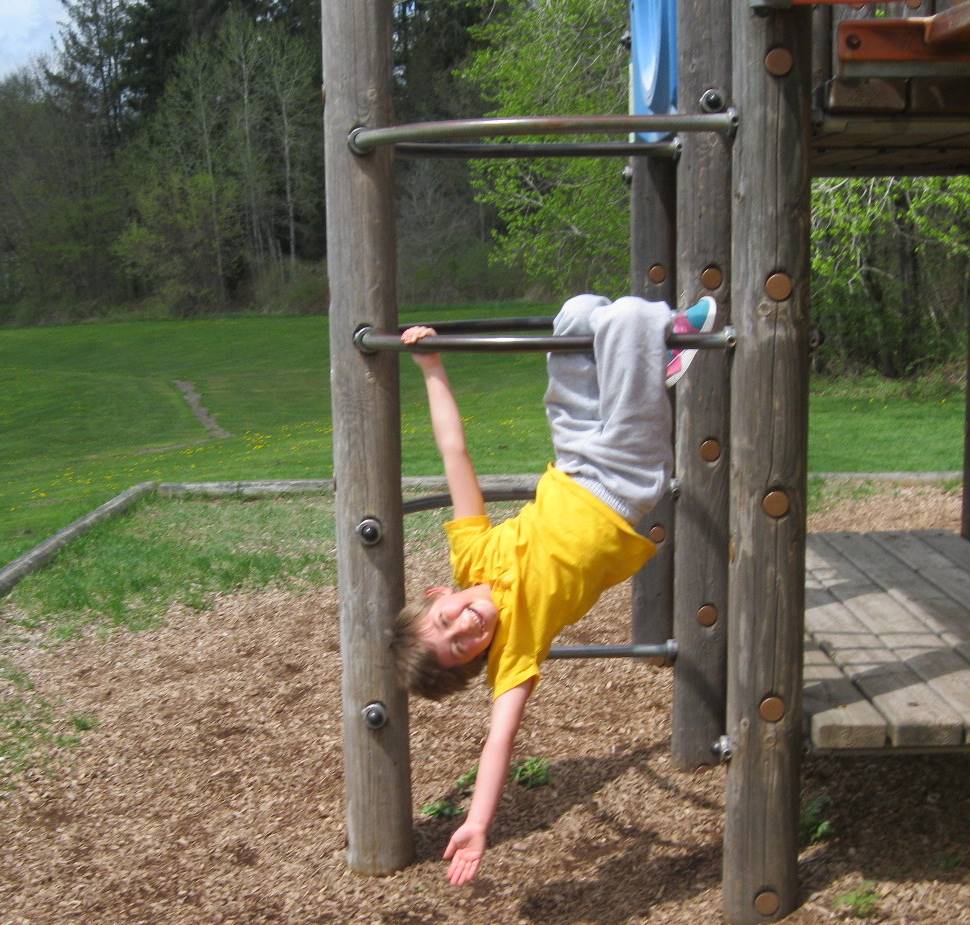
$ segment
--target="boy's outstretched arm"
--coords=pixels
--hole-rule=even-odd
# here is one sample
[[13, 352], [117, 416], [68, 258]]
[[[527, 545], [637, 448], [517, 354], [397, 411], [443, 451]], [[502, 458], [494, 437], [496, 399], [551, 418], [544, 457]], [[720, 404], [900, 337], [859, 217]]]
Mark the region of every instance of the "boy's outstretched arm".
[[458, 887], [475, 879], [487, 845], [487, 835], [495, 816], [508, 773], [514, 743], [534, 681], [530, 679], [498, 697], [493, 703], [489, 732], [482, 752], [471, 804], [466, 820], [454, 833], [444, 853], [444, 860], [451, 860], [448, 874], [450, 882]]
[[[467, 450], [465, 435], [458, 407], [439, 354], [414, 352], [411, 356], [423, 372], [436, 444], [442, 459], [456, 518], [478, 515], [485, 513], [484, 501], [472, 460]], [[436, 333], [431, 327], [416, 326], [407, 329], [401, 336], [402, 343], [412, 344]]]

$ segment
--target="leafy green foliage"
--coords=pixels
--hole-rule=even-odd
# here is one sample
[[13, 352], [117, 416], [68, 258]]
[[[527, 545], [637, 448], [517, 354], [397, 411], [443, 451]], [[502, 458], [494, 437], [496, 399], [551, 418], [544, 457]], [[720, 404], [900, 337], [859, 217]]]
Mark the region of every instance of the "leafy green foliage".
[[[544, 284], [554, 293], [579, 289], [620, 293], [627, 290], [628, 193], [615, 164], [606, 159], [534, 159], [511, 161], [480, 161], [474, 167], [474, 185], [480, 200], [496, 209], [505, 227], [496, 233], [496, 259], [510, 267], [523, 266], [530, 280]], [[520, 0], [507, 4], [507, 12], [472, 30], [480, 46], [460, 73], [492, 106], [489, 116], [625, 113], [627, 105], [627, 54], [620, 42], [628, 21], [627, 4], [621, 0], [566, 0], [556, 3], [531, 3]]]
[[857, 918], [867, 918], [877, 913], [879, 896], [875, 882], [866, 880], [862, 882], [859, 886], [840, 895], [836, 901], [836, 906], [846, 910], [853, 916]]
[[519, 785], [527, 789], [532, 789], [547, 785], [551, 782], [550, 765], [548, 759], [537, 757], [530, 757], [512, 764], [510, 778]]
[[441, 799], [425, 805], [421, 807], [420, 811], [421, 815], [427, 816], [437, 819], [450, 819], [461, 814], [464, 810], [447, 800]]
[[799, 842], [804, 846], [813, 844], [831, 838], [836, 834], [834, 825], [828, 817], [832, 807], [831, 797], [825, 793], [820, 793], [810, 799], [802, 805], [799, 821]]
[[478, 770], [477, 763], [473, 768], [461, 775], [456, 782], [456, 786], [458, 790], [467, 795], [473, 790], [477, 778]]
[[933, 364], [965, 355], [967, 310], [970, 299], [970, 177], [929, 177], [917, 178], [821, 179], [813, 185], [813, 312], [826, 339], [815, 357], [816, 369], [875, 369], [885, 376], [896, 378], [919, 372]]

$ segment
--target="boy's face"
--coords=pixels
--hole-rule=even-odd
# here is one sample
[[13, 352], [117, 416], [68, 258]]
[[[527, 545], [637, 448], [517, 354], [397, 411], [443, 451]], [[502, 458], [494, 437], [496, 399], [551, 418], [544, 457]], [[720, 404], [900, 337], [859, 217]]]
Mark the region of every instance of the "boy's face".
[[450, 589], [434, 589], [435, 599], [423, 620], [420, 633], [429, 643], [442, 667], [452, 667], [470, 662], [487, 649], [493, 638], [497, 624], [498, 611], [494, 602], [486, 589], [472, 588], [461, 591], [454, 591]]

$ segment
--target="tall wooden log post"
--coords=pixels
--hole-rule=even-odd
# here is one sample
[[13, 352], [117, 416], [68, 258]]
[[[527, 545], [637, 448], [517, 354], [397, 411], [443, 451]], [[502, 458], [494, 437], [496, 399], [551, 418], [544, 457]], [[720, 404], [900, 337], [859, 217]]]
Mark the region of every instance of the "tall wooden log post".
[[724, 912], [729, 923], [763, 923], [786, 915], [797, 906], [797, 828], [802, 727], [801, 685], [803, 652], [808, 374], [810, 198], [808, 161], [811, 7], [761, 14], [752, 10], [750, 0], [733, 0], [733, 90], [741, 118], [733, 153], [732, 307], [738, 338], [732, 372], [728, 679], [727, 728], [733, 750], [727, 777], [724, 864]]
[[391, 5], [387, 0], [324, 0], [323, 7], [328, 262], [330, 286], [331, 378], [333, 411], [337, 549], [343, 671], [343, 716], [348, 864], [357, 872], [382, 875], [408, 864], [412, 856], [411, 805], [407, 697], [396, 684], [389, 647], [391, 620], [404, 602], [398, 359], [392, 351], [366, 356], [354, 349], [353, 334], [365, 322], [386, 330], [396, 329], [395, 252], [392, 193], [393, 155], [389, 146], [359, 157], [348, 149], [348, 134], [357, 126], [377, 127], [390, 123]]
[[970, 323], [967, 327], [967, 396], [964, 400], [963, 449], [963, 516], [960, 521], [960, 535], [966, 540], [970, 540]]
[[[675, 304], [675, 255], [676, 163], [669, 159], [637, 157], [631, 159], [632, 176], [631, 197], [631, 292], [649, 300]], [[674, 502], [669, 492], [638, 527], [657, 543], [657, 554], [634, 578], [632, 584], [632, 641], [645, 644], [662, 643], [673, 636], [673, 556]]]
[[[676, 467], [681, 489], [676, 508], [676, 541], [674, 572], [674, 634], [679, 646], [674, 672], [672, 755], [679, 767], [690, 768], [716, 761], [712, 746], [725, 731], [727, 596], [730, 358], [725, 351], [700, 351], [677, 388]], [[684, 133], [678, 175], [677, 222], [678, 229], [677, 274], [680, 306], [690, 306], [706, 294], [718, 301], [718, 327], [730, 321], [731, 267], [731, 139], [719, 134]], [[731, 105], [731, 7], [720, 0], [679, 0], [680, 31], [678, 109], [685, 113], [721, 111]]]

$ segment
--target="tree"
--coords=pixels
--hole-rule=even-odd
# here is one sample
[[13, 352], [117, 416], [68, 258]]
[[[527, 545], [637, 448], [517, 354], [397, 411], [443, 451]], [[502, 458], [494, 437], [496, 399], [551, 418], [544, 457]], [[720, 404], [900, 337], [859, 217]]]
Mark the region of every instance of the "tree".
[[313, 186], [309, 164], [316, 149], [313, 141], [319, 128], [317, 117], [319, 110], [318, 96], [314, 88], [318, 59], [302, 36], [290, 36], [281, 24], [275, 23], [264, 32], [264, 48], [266, 76], [265, 96], [270, 148], [269, 163], [279, 163], [281, 172], [282, 204], [285, 217], [287, 249], [291, 271], [295, 267], [297, 259], [297, 219], [300, 212], [314, 212], [299, 204], [313, 202]]
[[[481, 161], [474, 166], [474, 184], [480, 200], [495, 208], [505, 226], [496, 232], [496, 258], [510, 267], [522, 263], [530, 279], [558, 292], [579, 288], [600, 288], [606, 291], [623, 291], [626, 287], [629, 222], [628, 194], [615, 163], [604, 159], [542, 159], [525, 161]], [[489, 115], [608, 114], [626, 112], [628, 56], [620, 42], [628, 20], [626, 0], [565, 0], [555, 3], [509, 2], [507, 12], [472, 31], [480, 44], [461, 73], [492, 106]]]
[[820, 179], [813, 186], [813, 310], [826, 339], [815, 365], [836, 370], [872, 367], [891, 379], [912, 374], [963, 352], [970, 274], [970, 178], [961, 177]]

